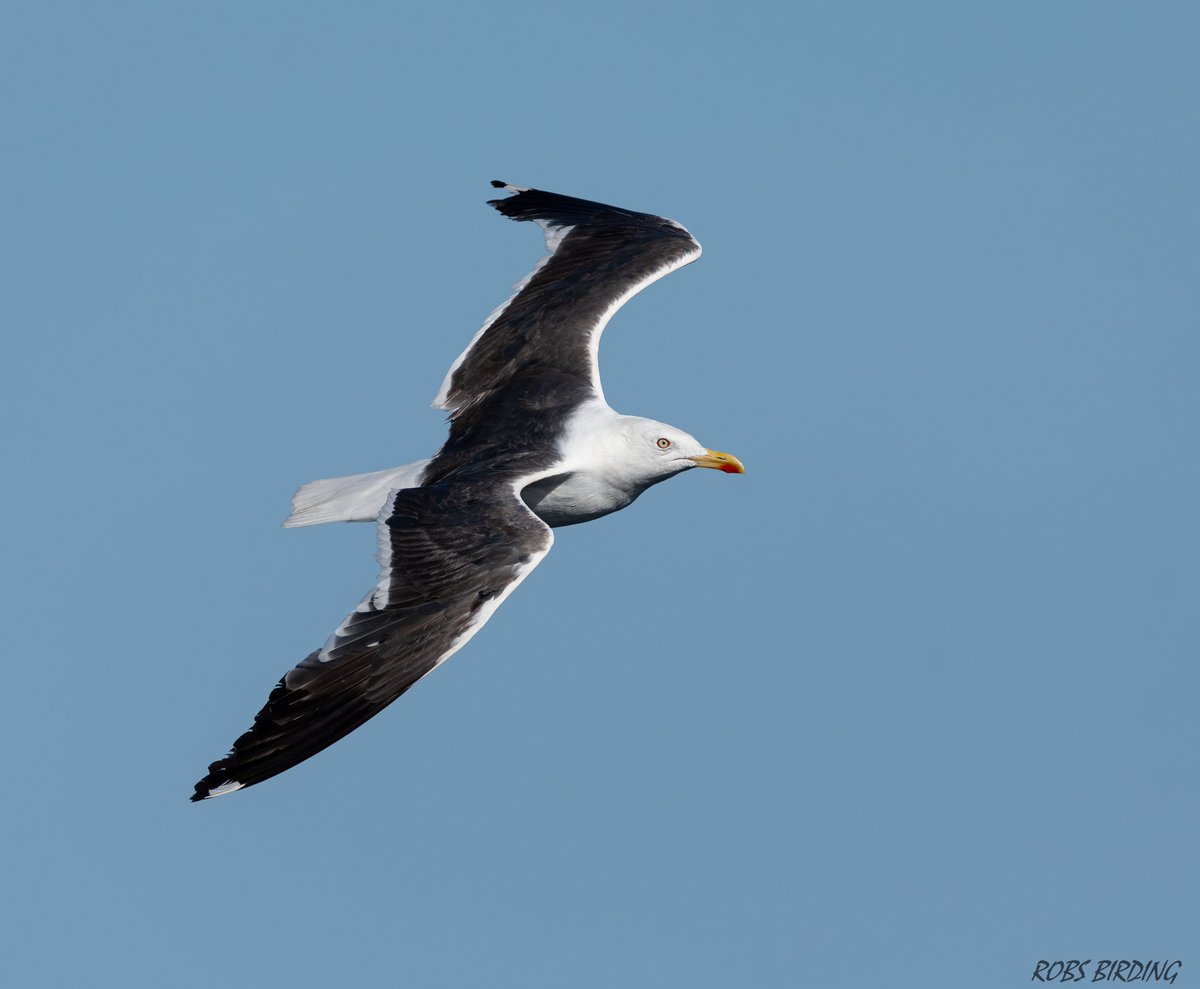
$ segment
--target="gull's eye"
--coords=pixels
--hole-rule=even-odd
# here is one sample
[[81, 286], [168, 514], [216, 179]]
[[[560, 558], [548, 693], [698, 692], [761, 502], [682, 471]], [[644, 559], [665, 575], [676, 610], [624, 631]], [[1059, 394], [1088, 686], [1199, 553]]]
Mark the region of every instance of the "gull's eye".
[[670, 448], [672, 444], [670, 440], [664, 437], [657, 439], [657, 445], [659, 449], [665, 450]]

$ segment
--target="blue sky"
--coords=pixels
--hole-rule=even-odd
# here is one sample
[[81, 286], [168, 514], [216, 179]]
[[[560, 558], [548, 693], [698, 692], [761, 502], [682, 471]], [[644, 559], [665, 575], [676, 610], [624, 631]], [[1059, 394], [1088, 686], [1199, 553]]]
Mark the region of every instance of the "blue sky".
[[[1199, 18], [1191, 4], [640, 5], [468, 4], [436, 10], [397, 4], [9, 4], [0, 18], [5, 164], [3, 251], [4, 587], [9, 664], [5, 967], [14, 985], [836, 986], [1026, 985], [1038, 959], [1182, 959], [1187, 980], [1197, 949], [1197, 645], [1200, 641], [1198, 324]], [[492, 177], [673, 216], [704, 242], [705, 257], [636, 298], [612, 322], [601, 354], [608, 400], [620, 410], [666, 420], [745, 460], [745, 478], [697, 471], [651, 491], [626, 513], [561, 532], [552, 554], [463, 653], [354, 735], [279, 779], [226, 799], [189, 806], [190, 786], [248, 724], [278, 676], [321, 642], [375, 579], [370, 526], [280, 529], [294, 487], [316, 477], [378, 469], [431, 454], [445, 427], [429, 404], [451, 360], [542, 251], [541, 235], [484, 207]]]

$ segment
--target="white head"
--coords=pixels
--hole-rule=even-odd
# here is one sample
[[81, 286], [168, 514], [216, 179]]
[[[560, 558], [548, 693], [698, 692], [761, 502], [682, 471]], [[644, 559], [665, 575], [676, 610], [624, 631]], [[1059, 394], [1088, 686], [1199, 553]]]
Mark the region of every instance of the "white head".
[[707, 467], [730, 473], [745, 473], [744, 467], [736, 456], [707, 448], [689, 434], [673, 426], [652, 420], [637, 417], [621, 416], [619, 430], [624, 449], [622, 461], [628, 465], [630, 474], [638, 474], [647, 487], [682, 471], [697, 467]]
[[744, 473], [744, 467], [736, 457], [706, 448], [692, 436], [672, 426], [644, 418], [619, 415], [601, 401], [580, 406], [566, 431], [559, 451], [561, 474], [523, 488], [522, 498], [550, 526], [568, 525], [593, 519], [624, 508], [648, 488], [676, 474], [695, 467], [707, 467], [731, 473]]

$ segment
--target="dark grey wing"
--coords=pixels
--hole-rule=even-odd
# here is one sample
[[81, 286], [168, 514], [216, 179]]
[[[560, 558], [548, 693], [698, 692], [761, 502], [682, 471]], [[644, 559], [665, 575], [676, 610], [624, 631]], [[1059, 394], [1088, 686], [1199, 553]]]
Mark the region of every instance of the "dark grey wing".
[[684, 227], [669, 219], [548, 192], [511, 186], [495, 180], [492, 184], [515, 194], [489, 204], [513, 220], [533, 220], [543, 227], [549, 252], [516, 288], [515, 295], [494, 312], [450, 370], [433, 405], [455, 412], [482, 400], [509, 385], [519, 374], [526, 383], [532, 368], [544, 377], [547, 370], [578, 380], [581, 396], [602, 394], [596, 357], [600, 335], [612, 314], [632, 296], [656, 280], [699, 257], [702, 248]]
[[194, 801], [256, 784], [289, 769], [335, 742], [374, 716], [467, 642], [550, 549], [553, 534], [524, 504], [511, 477], [496, 481], [443, 482], [434, 486], [401, 490], [392, 495], [380, 521], [380, 579], [378, 585], [342, 623], [323, 648], [312, 653], [278, 682], [250, 730], [237, 739], [228, 755], [210, 766], [207, 776], [195, 785]]

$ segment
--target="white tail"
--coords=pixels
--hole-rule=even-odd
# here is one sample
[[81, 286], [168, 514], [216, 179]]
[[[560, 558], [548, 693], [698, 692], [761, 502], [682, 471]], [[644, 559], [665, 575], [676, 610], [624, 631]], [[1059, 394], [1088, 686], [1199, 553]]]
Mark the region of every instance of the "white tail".
[[293, 497], [291, 515], [282, 523], [286, 527], [299, 527], [337, 521], [375, 521], [389, 494], [400, 488], [420, 486], [422, 475], [430, 460], [424, 460], [379, 472], [316, 480], [300, 487]]

